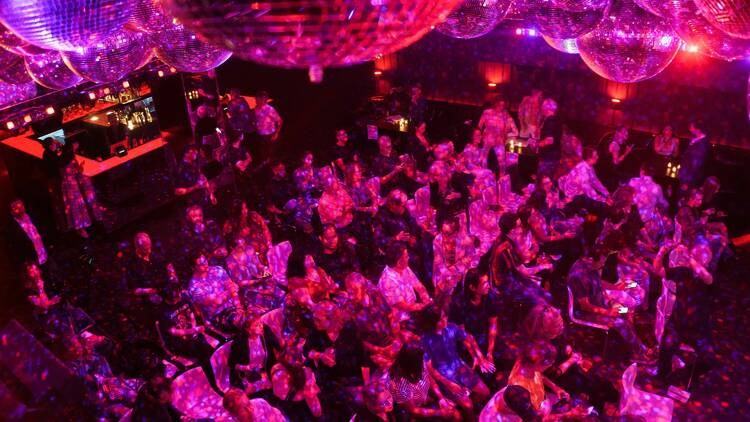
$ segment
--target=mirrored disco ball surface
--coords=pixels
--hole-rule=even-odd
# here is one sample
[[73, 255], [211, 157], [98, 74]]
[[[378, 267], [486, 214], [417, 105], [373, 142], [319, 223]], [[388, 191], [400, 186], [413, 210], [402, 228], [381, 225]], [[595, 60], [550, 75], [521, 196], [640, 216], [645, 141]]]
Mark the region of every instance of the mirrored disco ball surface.
[[20, 37], [30, 43], [46, 49], [70, 51], [82, 48], [107, 36], [125, 25], [131, 15], [131, 1], [127, 0], [0, 0], [0, 21]]
[[577, 11], [571, 11], [555, 5], [554, 0], [539, 0], [532, 8], [533, 21], [537, 24], [537, 29], [543, 34], [555, 38], [563, 39], [576, 38], [593, 30], [602, 19], [609, 5], [605, 4], [603, 8]]
[[723, 60], [732, 61], [744, 58], [750, 57], [750, 40], [732, 37], [712, 25], [702, 16], [697, 12], [697, 8], [692, 5], [692, 9], [687, 8], [682, 12], [676, 15], [672, 21], [672, 25], [676, 32], [688, 45], [697, 47], [698, 52], [705, 55]]
[[182, 72], [199, 73], [214, 69], [226, 61], [232, 53], [202, 41], [193, 33], [181, 26], [174, 26], [167, 30], [154, 34], [153, 39], [156, 55], [160, 60]]
[[693, 0], [634, 0], [636, 4], [648, 12], [664, 18], [671, 18], [678, 14], [683, 10], [692, 9], [694, 10]]
[[17, 54], [22, 54], [18, 48], [28, 44], [16, 35], [4, 25], [0, 24], [0, 46], [7, 50], [8, 50]]
[[63, 59], [68, 67], [76, 74], [88, 80], [101, 83], [117, 81], [144, 64], [151, 57], [152, 45], [148, 35], [144, 33], [123, 29], [101, 41], [95, 43], [79, 52], [61, 52]]
[[441, 33], [456, 38], [468, 39], [479, 37], [488, 33], [505, 17], [508, 12], [513, 1], [511, 0], [464, 0], [446, 19], [444, 22], [436, 26], [436, 30]]
[[[610, 4], [611, 0], [551, 0], [550, 3], [556, 7], [569, 11], [584, 11], [599, 10], [603, 9]], [[538, 0], [526, 0], [532, 2], [538, 2]]]
[[27, 56], [25, 59], [25, 66], [28, 72], [31, 76], [38, 84], [47, 88], [58, 90], [72, 87], [83, 81], [83, 78], [77, 75], [66, 66], [59, 52], [52, 51], [41, 55]]
[[155, 33], [170, 28], [173, 24], [173, 18], [166, 13], [163, 6], [163, 0], [134, 0], [132, 15], [129, 23], [132, 28], [142, 32]]
[[15, 54], [3, 49], [0, 49], [0, 81], [14, 85], [27, 83], [31, 81], [31, 78], [25, 70], [23, 57]]
[[636, 82], [650, 78], [661, 72], [672, 62], [678, 51], [682, 42], [667, 21], [643, 10], [630, 0], [614, 0], [607, 15], [594, 30], [577, 39], [576, 43], [581, 57], [588, 67], [597, 74], [607, 79], [623, 83]]
[[571, 54], [579, 54], [575, 39], [557, 39], [542, 35], [543, 38], [547, 44], [556, 50], [564, 53]]
[[10, 84], [0, 81], [0, 107], [8, 106], [28, 100], [36, 96], [37, 92], [37, 87], [33, 81], [18, 85]]
[[250, 2], [226, 0], [203, 2], [191, 0], [165, 0], [168, 9], [186, 26], [216, 45], [232, 51], [241, 58], [264, 64], [288, 68], [298, 68], [346, 66], [372, 60], [376, 55], [390, 53], [412, 44], [445, 19], [462, 0], [299, 0]]
[[711, 24], [730, 35], [734, 37], [741, 38], [750, 39], [750, 0], [694, 0], [695, 4], [700, 12]]

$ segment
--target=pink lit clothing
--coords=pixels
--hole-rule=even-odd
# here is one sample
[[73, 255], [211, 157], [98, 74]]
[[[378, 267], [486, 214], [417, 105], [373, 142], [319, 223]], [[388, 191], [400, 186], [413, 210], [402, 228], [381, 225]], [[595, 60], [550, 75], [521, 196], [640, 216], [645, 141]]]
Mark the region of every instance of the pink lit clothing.
[[679, 145], [679, 141], [677, 138], [673, 137], [668, 138], [662, 135], [657, 135], [654, 140], [654, 152], [662, 156], [669, 157], [675, 156], [677, 154]]
[[47, 260], [47, 253], [42, 241], [41, 237], [36, 227], [31, 220], [28, 214], [24, 214], [21, 218], [15, 218], [16, 221], [26, 234], [32, 243], [38, 258], [38, 264], [44, 264]]
[[592, 199], [604, 202], [609, 194], [607, 190], [598, 178], [592, 166], [587, 161], [580, 161], [570, 172], [559, 179], [558, 183], [567, 200], [571, 200], [579, 195], [584, 195]]
[[277, 125], [281, 122], [281, 118], [277, 111], [272, 106], [265, 104], [260, 109], [256, 108], [255, 110], [257, 134], [265, 136], [272, 135], [276, 132]]
[[[396, 270], [386, 265], [382, 273], [377, 286], [388, 304], [393, 307], [401, 303], [413, 304], [417, 302], [417, 294], [415, 289], [422, 284], [414, 273], [408, 266], [401, 274]], [[409, 320], [409, 313], [405, 311], [398, 311], [400, 321]]]
[[198, 277], [194, 276], [189, 283], [188, 292], [193, 303], [205, 318], [210, 318], [216, 316], [227, 309], [240, 307], [236, 300], [238, 287], [230, 278], [226, 271], [221, 266], [213, 266], [208, 268], [208, 273], [203, 277]]
[[656, 211], [657, 207], [666, 207], [668, 204], [663, 194], [661, 186], [656, 183], [650, 176], [645, 176], [634, 178], [629, 181], [628, 185], [635, 189], [634, 201], [639, 211], [641, 218], [644, 222], [659, 217]]
[[467, 171], [473, 172], [486, 168], [487, 162], [487, 156], [486, 152], [483, 148], [475, 146], [472, 144], [467, 144], [461, 154], [461, 158]]
[[434, 258], [433, 265], [433, 283], [436, 288], [442, 291], [451, 291], [463, 278], [468, 269], [471, 268], [475, 255], [475, 251], [473, 240], [467, 235], [460, 233], [456, 234], [454, 238], [447, 238], [441, 233], [434, 238], [433, 243]]
[[339, 228], [347, 227], [352, 221], [353, 217], [353, 212], [354, 203], [351, 197], [342, 186], [324, 191], [319, 200], [318, 209], [322, 224], [332, 224]]

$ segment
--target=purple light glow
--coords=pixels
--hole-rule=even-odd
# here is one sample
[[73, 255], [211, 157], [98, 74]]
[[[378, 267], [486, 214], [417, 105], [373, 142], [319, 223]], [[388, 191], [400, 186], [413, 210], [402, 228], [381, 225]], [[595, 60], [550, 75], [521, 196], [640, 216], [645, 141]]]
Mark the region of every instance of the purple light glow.
[[83, 81], [82, 78], [74, 73], [65, 65], [59, 52], [50, 52], [39, 55], [25, 57], [25, 65], [26, 69], [31, 76], [38, 84], [50, 89], [66, 89], [74, 86]]
[[144, 65], [151, 60], [153, 49], [149, 37], [145, 34], [124, 29], [84, 49], [80, 52], [63, 52], [62, 57], [68, 67], [79, 76], [92, 81], [103, 83], [116, 81], [124, 77], [130, 72]]

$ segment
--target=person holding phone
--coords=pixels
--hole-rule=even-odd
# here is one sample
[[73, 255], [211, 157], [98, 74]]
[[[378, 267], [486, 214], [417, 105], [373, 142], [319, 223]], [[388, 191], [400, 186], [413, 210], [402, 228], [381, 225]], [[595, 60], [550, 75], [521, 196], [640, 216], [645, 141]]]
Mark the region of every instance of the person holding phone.
[[632, 318], [628, 318], [630, 309], [626, 306], [610, 301], [604, 289], [624, 291], [624, 284], [611, 284], [601, 279], [601, 270], [606, 257], [597, 252], [592, 256], [585, 256], [576, 261], [571, 268], [567, 282], [569, 287], [572, 292], [577, 316], [582, 319], [607, 325], [618, 332], [628, 345], [631, 353], [632, 361], [651, 362], [655, 359], [654, 351], [646, 347], [636, 334]]

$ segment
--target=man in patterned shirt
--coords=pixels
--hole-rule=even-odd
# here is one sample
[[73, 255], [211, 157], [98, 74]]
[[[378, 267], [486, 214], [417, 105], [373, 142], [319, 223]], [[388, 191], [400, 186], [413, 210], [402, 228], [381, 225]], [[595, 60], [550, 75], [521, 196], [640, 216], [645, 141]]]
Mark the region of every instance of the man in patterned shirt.
[[[409, 254], [405, 246], [400, 243], [395, 243], [388, 248], [386, 256], [386, 266], [382, 273], [378, 283], [378, 287], [389, 305], [397, 309], [399, 320], [404, 321], [409, 319], [409, 312], [419, 311], [432, 301], [425, 287], [409, 267]], [[421, 302], [417, 303], [417, 294]]]
[[232, 281], [226, 271], [220, 266], [210, 266], [204, 253], [198, 252], [191, 260], [194, 266], [194, 272], [188, 288], [188, 292], [192, 302], [203, 317], [207, 321], [222, 331], [229, 332], [236, 332], [241, 330], [244, 326], [246, 318], [238, 296], [239, 287]]
[[598, 159], [598, 154], [594, 148], [585, 148], [583, 152], [583, 160], [578, 164], [567, 174], [561, 177], [558, 183], [565, 196], [567, 201], [571, 201], [576, 197], [582, 195], [598, 202], [605, 202], [609, 194], [608, 190], [603, 185], [597, 176], [594, 170], [594, 166]]
[[661, 186], [655, 182], [649, 174], [650, 164], [644, 163], [640, 169], [640, 176], [629, 181], [628, 185], [635, 190], [634, 202], [638, 208], [641, 218], [645, 222], [656, 218], [660, 218], [660, 214], [656, 212], [657, 207], [666, 208], [668, 204], [663, 194]]

